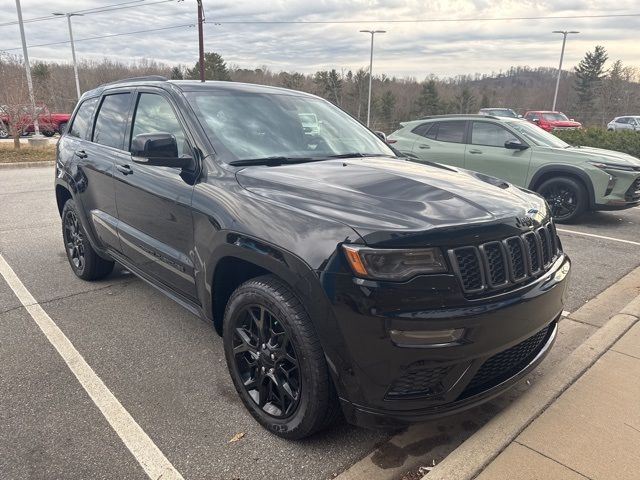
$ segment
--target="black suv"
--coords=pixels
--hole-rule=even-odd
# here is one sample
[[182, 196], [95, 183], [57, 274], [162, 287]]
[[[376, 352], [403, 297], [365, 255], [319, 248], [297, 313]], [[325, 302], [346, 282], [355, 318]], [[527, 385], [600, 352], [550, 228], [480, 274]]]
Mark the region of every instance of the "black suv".
[[227, 364], [236, 389], [248, 410], [264, 427], [285, 438], [298, 439], [324, 428], [342, 411], [349, 422], [374, 427], [391, 427], [427, 419], [473, 406], [505, 390], [539, 363], [554, 341], [566, 293], [570, 263], [562, 248], [543, 198], [488, 176], [437, 164], [420, 165], [400, 159], [380, 138], [329, 102], [303, 92], [228, 82], [176, 82], [144, 77], [106, 85], [83, 94], [67, 130], [58, 143], [55, 187], [65, 246], [72, 269], [81, 279], [92, 280], [109, 275], [116, 261], [213, 325], [223, 338]]

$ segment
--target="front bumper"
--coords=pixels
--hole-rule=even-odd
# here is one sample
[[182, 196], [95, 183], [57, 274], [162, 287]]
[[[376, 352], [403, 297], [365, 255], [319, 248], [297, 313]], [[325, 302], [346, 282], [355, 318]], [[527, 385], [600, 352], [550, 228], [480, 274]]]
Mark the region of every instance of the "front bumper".
[[[340, 364], [346, 367], [334, 376], [345, 415], [350, 423], [372, 427], [393, 427], [426, 420], [466, 409], [483, 402], [503, 392], [534, 368], [544, 357], [553, 343], [566, 296], [570, 260], [562, 253], [546, 273], [531, 283], [512, 291], [486, 298], [467, 300], [462, 296], [455, 278], [448, 275], [423, 276], [402, 284], [371, 282], [366, 285], [345, 273], [334, 279], [339, 294], [334, 297], [334, 310], [345, 347]], [[397, 346], [392, 340], [390, 332], [394, 330], [412, 331], [464, 329], [461, 341], [450, 344], [418, 347]]]

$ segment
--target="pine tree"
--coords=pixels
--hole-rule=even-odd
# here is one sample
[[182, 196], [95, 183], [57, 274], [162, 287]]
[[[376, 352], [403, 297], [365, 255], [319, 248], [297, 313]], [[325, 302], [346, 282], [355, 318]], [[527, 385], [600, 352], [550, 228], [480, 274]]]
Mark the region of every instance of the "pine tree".
[[578, 98], [578, 106], [581, 112], [583, 119], [591, 120], [594, 115], [593, 109], [596, 98], [600, 92], [605, 73], [604, 66], [608, 58], [605, 48], [603, 46], [597, 45], [593, 52], [587, 52], [576, 68], [575, 66], [576, 80], [575, 88]]
[[[218, 54], [214, 52], [206, 52], [204, 56], [205, 76], [205, 80], [219, 80], [230, 81], [231, 79], [224, 59]], [[187, 71], [187, 78], [192, 79], [200, 79], [200, 66], [198, 60], [193, 68]]]
[[437, 89], [435, 80], [431, 79], [422, 85], [422, 89], [417, 104], [418, 108], [417, 114], [423, 117], [429, 115], [435, 115], [441, 113], [442, 109], [442, 106]]
[[178, 66], [172, 68], [170, 76], [171, 81], [172, 80], [180, 80], [184, 79], [184, 77], [182, 71]]

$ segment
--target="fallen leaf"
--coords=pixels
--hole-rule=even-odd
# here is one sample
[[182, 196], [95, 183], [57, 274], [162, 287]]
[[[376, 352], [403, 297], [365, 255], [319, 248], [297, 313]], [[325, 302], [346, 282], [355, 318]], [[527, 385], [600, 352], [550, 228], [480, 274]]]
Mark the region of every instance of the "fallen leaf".
[[245, 434], [244, 432], [240, 432], [236, 434], [227, 442], [230, 443], [237, 442], [245, 436]]

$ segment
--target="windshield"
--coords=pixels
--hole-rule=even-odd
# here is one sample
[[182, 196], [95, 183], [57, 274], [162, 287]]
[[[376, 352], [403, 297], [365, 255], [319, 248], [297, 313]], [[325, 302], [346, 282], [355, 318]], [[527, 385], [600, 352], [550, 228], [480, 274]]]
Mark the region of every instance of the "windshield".
[[568, 148], [570, 145], [554, 135], [530, 123], [523, 121], [514, 122], [509, 122], [509, 125], [523, 136], [528, 142], [538, 146], [542, 146], [558, 148]]
[[542, 116], [545, 120], [550, 121], [569, 121], [568, 117], [564, 114], [559, 112], [555, 112], [553, 113], [543, 113]]
[[293, 159], [322, 159], [334, 156], [355, 154], [353, 156], [374, 155], [395, 156], [392, 150], [375, 135], [350, 116], [324, 100], [305, 96], [276, 93], [252, 93], [224, 90], [203, 92], [189, 92], [187, 97], [203, 127], [214, 143], [224, 162], [243, 160], [279, 157]]
[[517, 118], [517, 115], [513, 110], [509, 109], [486, 109], [488, 110], [482, 110], [490, 115], [505, 117]]

